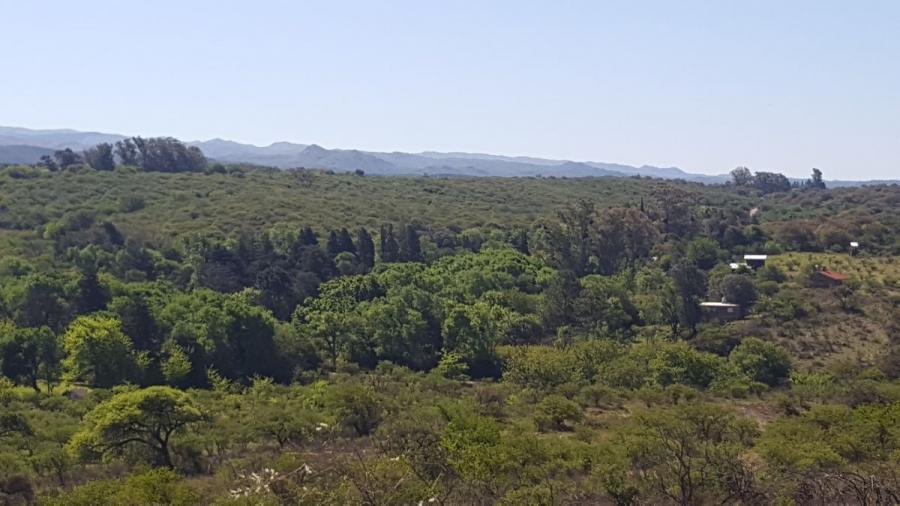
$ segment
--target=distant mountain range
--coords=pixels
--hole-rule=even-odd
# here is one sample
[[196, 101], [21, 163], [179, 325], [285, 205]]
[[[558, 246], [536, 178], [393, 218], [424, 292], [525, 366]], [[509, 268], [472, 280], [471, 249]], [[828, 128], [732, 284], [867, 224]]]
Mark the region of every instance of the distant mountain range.
[[[429, 151], [418, 153], [386, 152], [373, 152], [357, 150], [327, 149], [315, 144], [299, 144], [287, 142], [277, 142], [267, 146], [258, 146], [220, 139], [187, 143], [199, 147], [209, 159], [222, 162], [247, 163], [284, 168], [302, 167], [343, 171], [361, 170], [368, 174], [381, 175], [492, 176], [543, 176], [547, 177], [628, 176], [638, 175], [669, 179], [679, 179], [708, 183], [720, 183], [730, 179], [728, 175], [708, 175], [689, 173], [675, 167], [635, 166], [589, 161], [585, 162], [458, 152], [445, 153]], [[13, 127], [0, 127], [0, 163], [36, 163], [41, 156], [58, 149], [82, 150], [102, 142], [113, 143], [126, 137], [122, 135], [64, 129], [58, 130], [35, 130]], [[893, 183], [898, 181], [828, 181], [831, 186], [848, 186], [866, 184]]]
[[421, 174], [455, 176], [557, 176], [575, 177], [590, 176], [628, 176], [637, 174], [663, 178], [679, 178], [708, 182], [719, 182], [727, 180], [728, 176], [711, 176], [687, 173], [677, 168], [662, 168], [649, 166], [635, 167], [625, 165], [594, 162], [581, 162], [524, 157], [511, 157], [489, 154], [424, 152], [420, 153], [386, 152], [375, 152], [356, 150], [326, 149], [315, 144], [306, 145], [281, 142], [262, 147], [238, 143], [220, 139], [188, 143], [200, 148], [209, 158], [227, 162], [245, 162], [284, 168], [300, 167], [328, 169], [339, 171], [362, 170], [369, 174], [388, 175], [404, 175]]

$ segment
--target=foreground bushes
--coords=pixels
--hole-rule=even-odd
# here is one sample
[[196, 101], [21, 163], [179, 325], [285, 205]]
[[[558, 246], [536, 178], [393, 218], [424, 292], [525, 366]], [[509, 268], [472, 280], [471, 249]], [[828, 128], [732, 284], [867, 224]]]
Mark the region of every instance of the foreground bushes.
[[627, 344], [606, 340], [590, 340], [563, 347], [537, 346], [503, 347], [500, 351], [504, 368], [503, 379], [521, 386], [545, 392], [550, 391], [562, 392], [585, 385], [599, 384], [609, 387], [635, 390], [655, 386], [682, 385], [700, 389], [714, 388], [721, 392], [749, 392], [784, 383], [790, 375], [792, 365], [789, 355], [777, 345], [751, 338], [745, 340], [726, 358], [696, 350], [686, 342], [674, 342], [664, 339], [654, 339]]
[[[522, 350], [518, 358], [544, 359], [549, 352], [576, 359], [578, 374], [562, 376], [567, 380], [544, 390], [506, 380], [495, 383], [448, 380], [437, 373], [416, 373], [389, 364], [358, 375], [334, 374], [306, 385], [281, 386], [260, 378], [245, 388], [221, 379], [214, 390], [177, 391], [164, 387], [94, 390], [72, 398], [34, 393], [31, 389], [7, 387], [3, 409], [16, 413], [29, 429], [0, 439], [0, 469], [4, 476], [19, 476], [1, 486], [23, 497], [32, 494], [52, 504], [136, 504], [407, 504], [432, 499], [449, 504], [491, 503], [508, 504], [548, 500], [564, 504], [639, 501], [645, 503], [772, 502], [780, 497], [793, 499], [797, 484], [857, 473], [890, 490], [891, 462], [900, 447], [900, 397], [891, 397], [891, 384], [865, 373], [818, 381], [797, 374], [798, 391], [784, 390], [741, 403], [739, 413], [716, 395], [717, 377], [706, 391], [681, 383], [659, 384], [660, 377], [704, 378], [705, 374], [674, 374], [685, 364], [705, 370], [734, 367], [728, 359], [681, 358], [682, 347], [664, 342], [629, 345], [598, 341], [557, 348]], [[614, 387], [602, 382], [579, 379], [635, 356], [653, 364], [637, 389]], [[141, 429], [182, 418], [185, 429], [172, 431], [168, 441], [172, 471], [153, 446], [133, 439], [154, 434]], [[853, 406], [839, 402], [863, 400], [846, 394], [868, 389], [881, 384], [881, 395]], [[548, 370], [560, 370], [562, 360], [547, 360]], [[760, 425], [757, 414], [775, 419]], [[537, 369], [533, 362], [516, 373]], [[752, 352], [760, 345], [750, 340], [747, 347]], [[163, 465], [149, 472], [147, 465]]]

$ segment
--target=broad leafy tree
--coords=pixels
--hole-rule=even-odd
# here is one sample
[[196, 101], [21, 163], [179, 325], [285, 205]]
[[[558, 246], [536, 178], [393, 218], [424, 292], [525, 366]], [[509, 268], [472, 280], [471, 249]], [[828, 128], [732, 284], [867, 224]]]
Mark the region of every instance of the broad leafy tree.
[[51, 391], [54, 383], [58, 378], [61, 358], [61, 354], [56, 337], [48, 327], [35, 328], [19, 328], [11, 322], [0, 322], [0, 373], [22, 384], [26, 384], [39, 391], [39, 380], [44, 380]]
[[72, 380], [82, 382], [99, 387], [109, 387], [126, 382], [140, 380], [143, 366], [143, 356], [135, 352], [131, 339], [123, 333], [120, 322], [117, 318], [100, 314], [82, 315], [72, 322], [62, 337], [63, 347], [67, 355], [64, 361], [66, 375]]
[[701, 504], [742, 502], [752, 498], [752, 472], [740, 456], [752, 442], [758, 430], [753, 422], [736, 416], [724, 409], [710, 404], [690, 403], [670, 409], [647, 410], [634, 416], [624, 437], [623, 443], [636, 473], [649, 484], [656, 493], [679, 505], [688, 506]]
[[112, 171], [115, 167], [115, 163], [113, 147], [110, 143], [102, 143], [84, 151], [83, 155], [86, 163], [96, 170], [103, 171]]
[[118, 394], [94, 408], [85, 418], [85, 428], [74, 436], [68, 445], [72, 451], [81, 454], [118, 455], [129, 449], [136, 447], [149, 452], [153, 465], [174, 468], [171, 451], [172, 438], [192, 424], [203, 421], [206, 417], [188, 393], [161, 386], [155, 386]]

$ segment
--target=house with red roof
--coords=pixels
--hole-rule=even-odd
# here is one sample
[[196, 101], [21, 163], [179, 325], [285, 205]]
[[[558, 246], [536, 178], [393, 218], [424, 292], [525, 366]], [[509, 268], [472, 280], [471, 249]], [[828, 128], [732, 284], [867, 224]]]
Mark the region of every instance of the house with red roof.
[[827, 270], [823, 268], [815, 272], [816, 276], [814, 280], [815, 284], [820, 287], [828, 287], [839, 286], [851, 278], [847, 275], [839, 272]]

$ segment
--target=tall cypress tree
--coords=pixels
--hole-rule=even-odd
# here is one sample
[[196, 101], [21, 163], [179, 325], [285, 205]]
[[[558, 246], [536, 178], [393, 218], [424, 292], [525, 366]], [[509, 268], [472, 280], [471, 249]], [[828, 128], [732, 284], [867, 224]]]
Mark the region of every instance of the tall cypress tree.
[[393, 232], [393, 226], [390, 224], [386, 224], [381, 227], [380, 238], [380, 246], [381, 260], [388, 263], [399, 261], [399, 246]]
[[338, 235], [339, 243], [342, 252], [348, 252], [356, 254], [357, 249], [353, 242], [351, 235], [346, 228], [342, 228]]
[[333, 230], [329, 232], [329, 236], [326, 247], [327, 252], [329, 256], [333, 258], [337, 255], [342, 251], [341, 247], [340, 240], [338, 233]]
[[299, 243], [302, 245], [314, 245], [318, 244], [318, 239], [316, 233], [309, 227], [305, 227], [300, 230], [298, 238]]
[[421, 260], [421, 248], [418, 233], [414, 225], [407, 224], [404, 229], [401, 243], [400, 244], [400, 257], [402, 261], [414, 262]]
[[109, 292], [100, 284], [96, 268], [86, 268], [82, 270], [81, 277], [78, 284], [78, 297], [76, 303], [76, 308], [79, 313], [91, 313], [105, 308], [109, 301]]
[[374, 267], [375, 259], [375, 250], [374, 243], [370, 234], [365, 228], [360, 227], [357, 233], [357, 255], [360, 263], [367, 271]]
[[132, 339], [135, 348], [140, 351], [149, 351], [153, 357], [157, 356], [160, 350], [161, 344], [157, 323], [154, 319], [146, 296], [137, 293], [119, 297], [113, 302], [110, 309], [118, 315], [121, 322], [123, 332]]
[[672, 266], [670, 273], [678, 298], [678, 315], [681, 324], [689, 329], [692, 337], [696, 334], [696, 328], [702, 317], [700, 305], [701, 297], [707, 292], [707, 280], [705, 274], [692, 262], [685, 259], [678, 262]]
[[520, 229], [515, 232], [512, 238], [512, 244], [515, 249], [521, 253], [526, 255], [530, 254], [528, 242], [527, 231], [524, 229]]

